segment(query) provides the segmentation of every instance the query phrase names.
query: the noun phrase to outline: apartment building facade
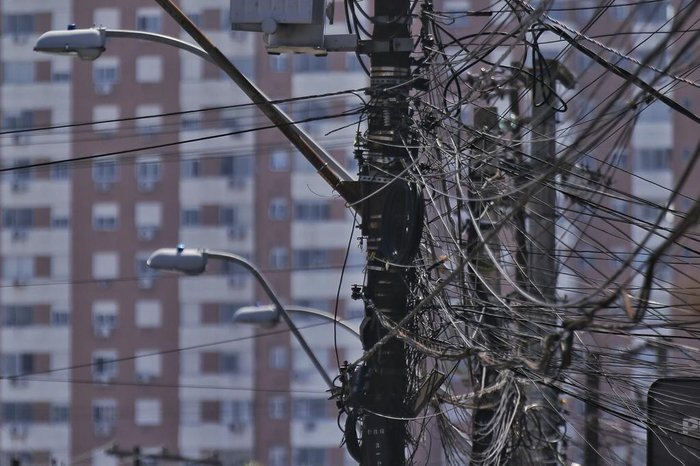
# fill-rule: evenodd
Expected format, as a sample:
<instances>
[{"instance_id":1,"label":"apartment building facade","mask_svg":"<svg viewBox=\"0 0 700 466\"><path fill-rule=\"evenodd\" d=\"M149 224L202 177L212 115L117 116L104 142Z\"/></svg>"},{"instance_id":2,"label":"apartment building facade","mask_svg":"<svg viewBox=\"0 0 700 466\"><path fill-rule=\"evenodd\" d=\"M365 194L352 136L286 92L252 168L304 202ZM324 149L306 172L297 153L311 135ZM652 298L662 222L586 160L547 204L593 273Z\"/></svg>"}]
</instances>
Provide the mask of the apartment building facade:
<instances>
[{"instance_id":1,"label":"apartment building facade","mask_svg":"<svg viewBox=\"0 0 700 466\"><path fill-rule=\"evenodd\" d=\"M167 449L195 460L216 455L225 465L240 465L256 459L261 465L342 464L346 459L336 421L337 411L324 383L283 325L263 330L230 321L238 307L267 301L251 276L227 263L212 262L206 275L197 278L157 274L144 265L151 251L180 244L235 252L252 260L284 302L335 312L336 294L340 293L339 318L358 317L362 310L349 299L349 285L362 282L359 251L352 251L342 287L338 284L352 230L352 216L308 164L268 122L218 68L187 52L146 41L110 39L105 54L93 63L31 52L38 34L70 25L146 31L189 39L166 14L148 1L1 1L3 24L0 51L4 74L0 91L3 121L2 167L45 165L6 171L1 187L0 204L3 214L0 352L2 360L0 448L3 465L15 457L23 464L74 464L116 465L119 459L104 452L112 443L153 455ZM183 1L180 6L240 69L275 100L364 87L366 79L354 59L343 53L312 61L305 57L268 56L256 34L230 32L228 1ZM324 138L325 133L351 122L345 118L309 121L303 126L352 171L352 129ZM301 319L296 322L330 374L338 373L332 326L325 320ZM359 105L343 95L337 98L303 99L283 105L296 117L314 120ZM341 329L337 337L339 361L358 356L359 341ZM17 130L39 127L52 129L22 133Z\"/></svg>"}]
</instances>

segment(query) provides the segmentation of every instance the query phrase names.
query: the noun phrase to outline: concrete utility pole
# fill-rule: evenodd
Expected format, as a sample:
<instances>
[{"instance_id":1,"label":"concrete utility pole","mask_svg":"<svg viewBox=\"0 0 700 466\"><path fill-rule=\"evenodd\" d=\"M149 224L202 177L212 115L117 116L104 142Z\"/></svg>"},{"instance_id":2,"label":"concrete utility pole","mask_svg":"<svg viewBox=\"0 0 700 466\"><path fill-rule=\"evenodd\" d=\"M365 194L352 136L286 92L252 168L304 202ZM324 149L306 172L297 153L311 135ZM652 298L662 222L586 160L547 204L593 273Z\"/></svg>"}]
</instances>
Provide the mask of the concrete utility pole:
<instances>
[{"instance_id":1,"label":"concrete utility pole","mask_svg":"<svg viewBox=\"0 0 700 466\"><path fill-rule=\"evenodd\" d=\"M412 43L410 35L410 0L375 0L372 40L360 47L371 56L371 84L367 138L360 164L360 181L363 203L361 207L362 231L367 241L367 277L364 292L366 317L362 325L362 344L366 351L388 333L379 321L379 314L397 323L407 312L412 275L411 269L399 266L411 262L419 244L423 218L423 200L416 186L395 177L403 172L410 162L409 147L411 143L408 100ZM361 407L362 425L361 465L400 466L405 464L405 450L407 439L407 423L404 419L410 414L406 405L407 373L405 344L393 337L365 362Z\"/></svg>"},{"instance_id":2,"label":"concrete utility pole","mask_svg":"<svg viewBox=\"0 0 700 466\"><path fill-rule=\"evenodd\" d=\"M489 238L498 223L498 208L493 201L481 200L496 198L497 192L488 180L495 178L498 171L498 160L490 155L496 147L491 135L498 130L499 118L497 107L476 107L474 115L474 130L483 134L473 143L477 151L469 168L469 189L468 193L469 223L466 230L468 240L466 251L474 270L470 266L467 272L469 282L467 285L473 295L473 312L483 314L482 325L486 328L496 329L503 326L502 319L497 318L498 306L493 297L493 290L500 290L499 273L483 246L487 247L497 256L500 248L499 238L494 234L487 244L482 244L481 238ZM500 392L496 391L489 395L477 398L473 418L472 450L471 465L489 464L494 432L490 425L495 413L495 405L499 402ZM477 373L479 379L482 383L479 388L483 390L497 382L498 370L482 366ZM486 334L483 344L495 351L502 343Z\"/></svg>"},{"instance_id":3,"label":"concrete utility pole","mask_svg":"<svg viewBox=\"0 0 700 466\"><path fill-rule=\"evenodd\" d=\"M553 60L542 60L538 58L535 63L533 89L531 140L529 172L542 179L532 189L526 206L528 218L527 245L527 268L530 285L530 293L541 300L554 306L556 299L557 273L555 226L556 220L556 193L553 166L556 162L556 84L559 77L559 64ZM536 440L535 449L519 448L516 453L515 464L558 465L559 412L558 395L556 389L532 382L526 388L526 402L530 408L532 422L523 427L529 431L524 433ZM536 334L528 345L528 355L533 358L542 357L540 349L545 334L556 325L556 318L549 309L535 309L526 321L534 322L528 329ZM541 369L547 374L548 370L546 366Z\"/></svg>"}]
</instances>

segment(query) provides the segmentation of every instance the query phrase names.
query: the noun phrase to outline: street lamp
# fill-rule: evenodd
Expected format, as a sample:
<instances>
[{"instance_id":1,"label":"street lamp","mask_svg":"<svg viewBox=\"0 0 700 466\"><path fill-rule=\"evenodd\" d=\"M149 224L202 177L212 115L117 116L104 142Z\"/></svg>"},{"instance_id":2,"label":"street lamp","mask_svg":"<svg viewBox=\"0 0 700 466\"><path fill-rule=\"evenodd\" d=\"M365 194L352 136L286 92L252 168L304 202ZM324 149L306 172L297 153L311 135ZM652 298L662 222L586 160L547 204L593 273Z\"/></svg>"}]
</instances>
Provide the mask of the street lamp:
<instances>
[{"instance_id":1,"label":"street lamp","mask_svg":"<svg viewBox=\"0 0 700 466\"><path fill-rule=\"evenodd\" d=\"M191 22L183 13L170 4L168 11L176 14L182 26L188 25L188 30L198 33L196 38L206 45L205 49L169 36L141 31L118 30L103 28L76 29L75 25L69 25L66 31L49 31L41 35L35 44L34 51L65 55L74 55L84 60L95 60L105 51L107 38L130 38L150 41L172 46L192 53L219 67L252 101L316 169L319 175L348 202L353 204L357 197L353 185L353 177L324 149L296 125L294 121L278 107L225 57Z\"/></svg>"},{"instance_id":2,"label":"street lamp","mask_svg":"<svg viewBox=\"0 0 700 466\"><path fill-rule=\"evenodd\" d=\"M248 306L242 307L235 311L233 317L234 322L259 325L265 327L272 327L279 324L280 314L275 306L271 305L264 305L262 306ZM360 334L359 331L347 323L338 319L331 314L317 309L299 306L285 306L284 309L287 313L309 315L328 320L344 328L359 338Z\"/></svg>"},{"instance_id":3,"label":"street lamp","mask_svg":"<svg viewBox=\"0 0 700 466\"><path fill-rule=\"evenodd\" d=\"M330 389L335 389L332 380L305 340L270 286L256 267L244 258L232 253L203 249L186 248L179 246L175 248L162 248L155 251L147 260L147 265L154 269L174 271L192 275L198 275L204 272L208 259L213 258L235 263L247 269L257 280L273 303L278 317L282 318Z\"/></svg>"},{"instance_id":4,"label":"street lamp","mask_svg":"<svg viewBox=\"0 0 700 466\"><path fill-rule=\"evenodd\" d=\"M49 31L41 35L38 39L33 50L37 52L65 55L74 55L83 60L91 61L99 58L106 49L107 38L127 38L145 40L172 46L191 52L214 64L213 58L201 48L187 42L171 37L154 33L139 31L108 29L103 27L84 29L76 29L74 25L70 25L66 30L59 30Z\"/></svg>"}]
</instances>

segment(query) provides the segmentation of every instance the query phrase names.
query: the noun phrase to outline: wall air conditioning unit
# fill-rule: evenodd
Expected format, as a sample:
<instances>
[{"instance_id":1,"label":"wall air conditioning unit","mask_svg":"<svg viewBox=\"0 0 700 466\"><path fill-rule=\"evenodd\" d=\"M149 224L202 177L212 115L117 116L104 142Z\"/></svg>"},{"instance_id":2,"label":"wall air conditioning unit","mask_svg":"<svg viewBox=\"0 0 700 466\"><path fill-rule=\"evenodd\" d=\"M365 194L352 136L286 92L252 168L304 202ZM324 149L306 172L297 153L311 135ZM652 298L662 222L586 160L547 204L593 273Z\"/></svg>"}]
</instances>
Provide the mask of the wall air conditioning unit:
<instances>
[{"instance_id":1,"label":"wall air conditioning unit","mask_svg":"<svg viewBox=\"0 0 700 466\"><path fill-rule=\"evenodd\" d=\"M316 55L326 55L328 51L354 51L357 45L357 36L349 34L325 36L325 25L326 17L332 24L334 13L335 0L298 0L294 1L284 0L231 0L231 26L233 30L262 32L268 53L276 54L283 53L302 53Z\"/></svg>"},{"instance_id":2,"label":"wall air conditioning unit","mask_svg":"<svg viewBox=\"0 0 700 466\"><path fill-rule=\"evenodd\" d=\"M27 437L29 430L28 426L25 424L10 424L9 431L11 438L16 439L24 439Z\"/></svg>"}]
</instances>

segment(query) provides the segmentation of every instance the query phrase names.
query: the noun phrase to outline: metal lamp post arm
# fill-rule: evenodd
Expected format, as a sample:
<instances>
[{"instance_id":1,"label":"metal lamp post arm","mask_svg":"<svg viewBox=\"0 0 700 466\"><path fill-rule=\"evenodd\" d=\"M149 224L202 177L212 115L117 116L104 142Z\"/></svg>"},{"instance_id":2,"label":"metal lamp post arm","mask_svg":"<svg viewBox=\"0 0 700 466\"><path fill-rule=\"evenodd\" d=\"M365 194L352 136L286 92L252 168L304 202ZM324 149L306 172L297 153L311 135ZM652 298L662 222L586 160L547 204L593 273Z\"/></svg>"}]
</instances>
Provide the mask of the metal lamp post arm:
<instances>
[{"instance_id":1,"label":"metal lamp post arm","mask_svg":"<svg viewBox=\"0 0 700 466\"><path fill-rule=\"evenodd\" d=\"M214 251L205 249L201 252L205 258L211 257L236 263L248 270L254 276L278 310L280 315L317 370L321 375L331 391L334 387L332 380L295 325L272 289L265 279L255 266L242 257L234 254L220 251Z\"/></svg>"},{"instance_id":2,"label":"metal lamp post arm","mask_svg":"<svg viewBox=\"0 0 700 466\"><path fill-rule=\"evenodd\" d=\"M289 313L294 313L305 314L323 318L324 319L329 320L342 327L355 335L355 336L360 337L360 332L347 323L337 319L332 315L326 313L312 308L296 306L288 306L284 309Z\"/></svg>"},{"instance_id":3,"label":"metal lamp post arm","mask_svg":"<svg viewBox=\"0 0 700 466\"><path fill-rule=\"evenodd\" d=\"M106 38L129 38L149 41L175 47L192 53L202 58L215 65L218 65L213 58L202 48L176 38L160 34L141 31L129 30L123 30L100 28L104 33Z\"/></svg>"}]
</instances>

